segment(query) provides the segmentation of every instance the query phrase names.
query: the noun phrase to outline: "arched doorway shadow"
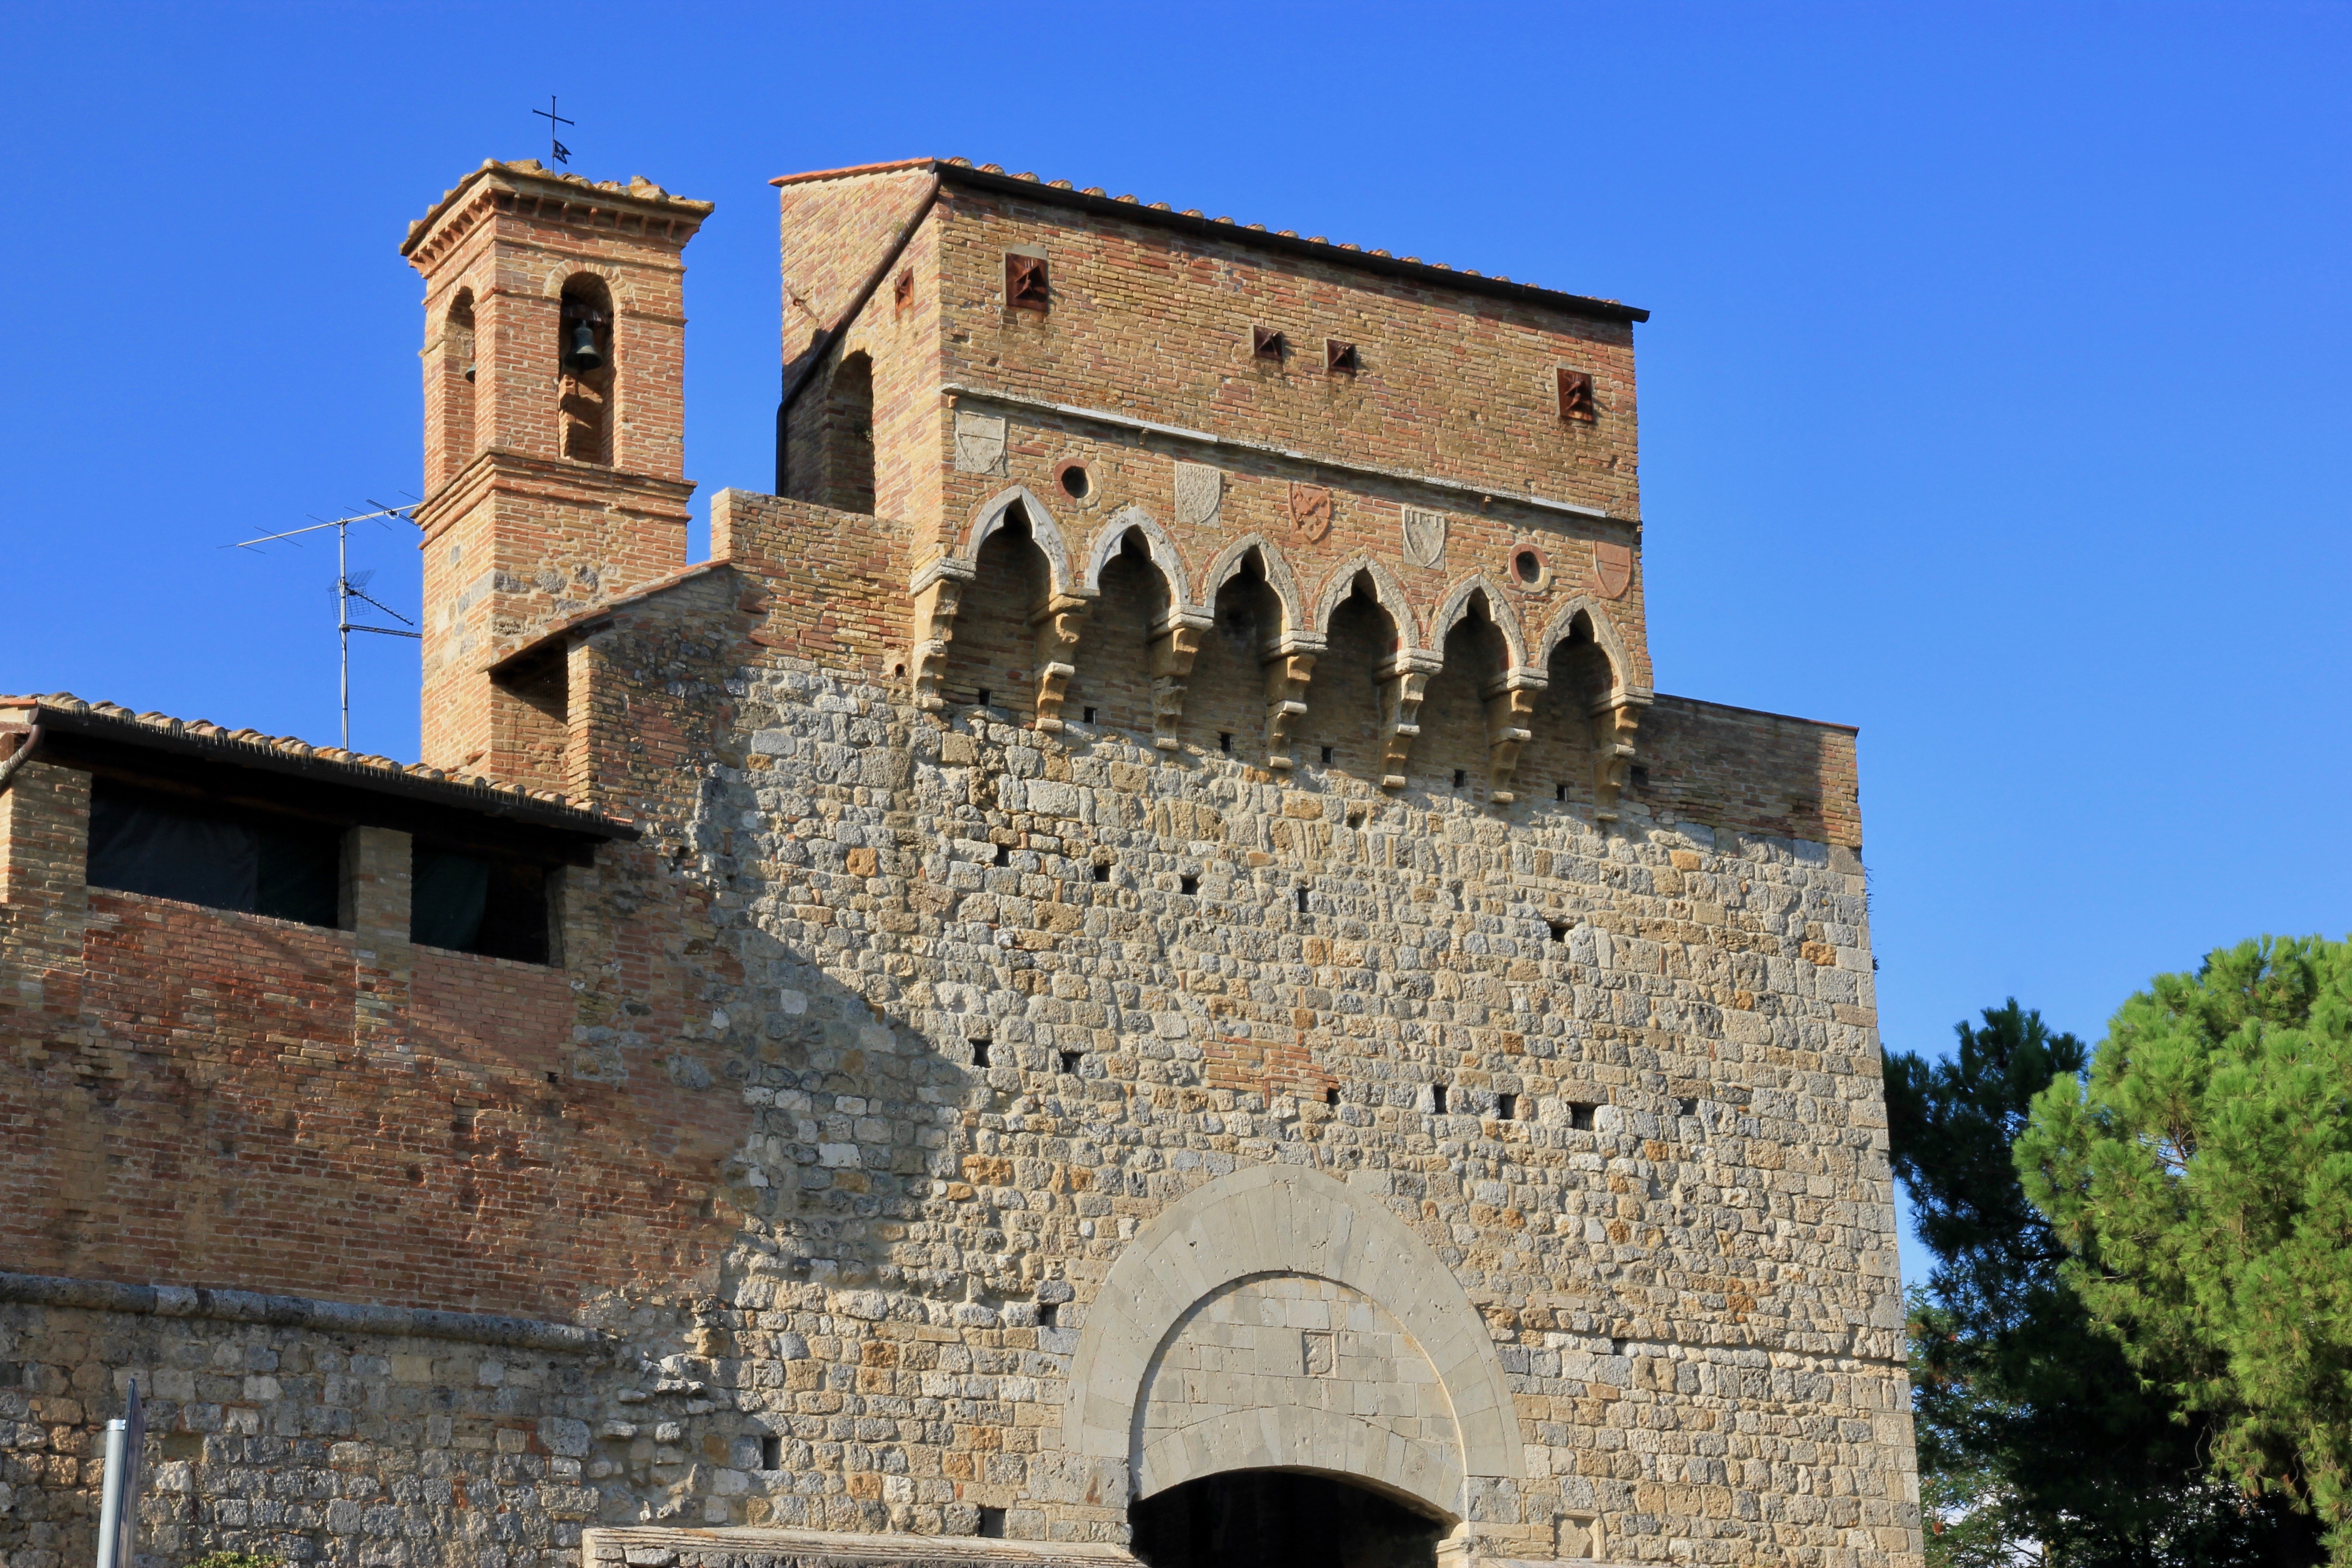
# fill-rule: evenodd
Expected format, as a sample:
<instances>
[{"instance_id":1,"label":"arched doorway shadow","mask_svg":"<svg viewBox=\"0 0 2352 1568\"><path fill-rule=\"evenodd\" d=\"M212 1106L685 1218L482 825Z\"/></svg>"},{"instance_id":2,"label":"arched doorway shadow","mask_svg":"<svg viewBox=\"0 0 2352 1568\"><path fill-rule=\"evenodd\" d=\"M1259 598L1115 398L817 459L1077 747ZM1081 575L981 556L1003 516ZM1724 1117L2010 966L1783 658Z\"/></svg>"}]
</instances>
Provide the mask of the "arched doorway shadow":
<instances>
[{"instance_id":1,"label":"arched doorway shadow","mask_svg":"<svg viewBox=\"0 0 2352 1568\"><path fill-rule=\"evenodd\" d=\"M1150 1568L1434 1568L1437 1544L1449 1528L1448 1522L1388 1494L1337 1476L1306 1470L1245 1469L1206 1475L1130 1505L1131 1552Z\"/></svg>"}]
</instances>

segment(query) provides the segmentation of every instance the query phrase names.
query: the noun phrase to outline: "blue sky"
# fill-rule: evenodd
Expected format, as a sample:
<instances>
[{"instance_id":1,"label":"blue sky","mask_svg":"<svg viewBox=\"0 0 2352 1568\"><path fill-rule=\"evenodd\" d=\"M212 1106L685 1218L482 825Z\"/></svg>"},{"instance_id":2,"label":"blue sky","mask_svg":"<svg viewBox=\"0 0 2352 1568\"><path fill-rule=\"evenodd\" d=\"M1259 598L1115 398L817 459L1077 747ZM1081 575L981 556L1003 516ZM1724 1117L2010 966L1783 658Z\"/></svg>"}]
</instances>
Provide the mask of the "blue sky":
<instances>
[{"instance_id":1,"label":"blue sky","mask_svg":"<svg viewBox=\"0 0 2352 1568\"><path fill-rule=\"evenodd\" d=\"M0 337L0 506L8 550L0 689L60 690L330 742L335 723L330 552L220 547L418 486L418 283L394 253L407 222L481 158L545 154L535 107L560 93L581 173L648 178L719 206L689 253L688 471L709 489L768 484L776 374L772 174L922 153L954 154L1640 304L1647 574L1660 689L1859 725L1884 1031L1889 1048L1946 1049L1952 1022L2012 994L2088 1037L2146 976L2248 934L2347 931L2346 563L2347 6L2234 5L912 6L0 5L0 117L17 237L0 250L11 329ZM414 647L382 638L357 649L355 744L414 755ZM386 529L354 538L382 597L415 613L414 542Z\"/></svg>"}]
</instances>

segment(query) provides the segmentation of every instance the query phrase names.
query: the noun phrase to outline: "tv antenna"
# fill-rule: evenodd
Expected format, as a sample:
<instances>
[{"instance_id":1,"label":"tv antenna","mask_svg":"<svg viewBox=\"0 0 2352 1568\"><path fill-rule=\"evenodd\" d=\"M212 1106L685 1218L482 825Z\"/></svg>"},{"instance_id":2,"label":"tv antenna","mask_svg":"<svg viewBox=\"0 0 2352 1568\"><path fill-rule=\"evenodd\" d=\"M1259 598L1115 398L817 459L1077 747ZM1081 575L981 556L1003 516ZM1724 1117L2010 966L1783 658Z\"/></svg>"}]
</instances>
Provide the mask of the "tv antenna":
<instances>
[{"instance_id":1,"label":"tv antenna","mask_svg":"<svg viewBox=\"0 0 2352 1568\"><path fill-rule=\"evenodd\" d=\"M576 122L555 113L557 96L551 93L550 110L532 110L535 115L549 119L550 124L551 155L557 163L568 165L572 151L560 141L559 126L572 125Z\"/></svg>"},{"instance_id":2,"label":"tv antenna","mask_svg":"<svg viewBox=\"0 0 2352 1568\"><path fill-rule=\"evenodd\" d=\"M369 504L379 510L317 521L305 527L245 541L225 548L252 549L274 542L298 542L300 535L332 528L337 533L338 574L334 587L341 652L341 749L350 751L350 636L353 631L421 640L421 632L359 623L352 620L352 600L359 600L411 627L416 623L363 592L374 574L373 568L354 575L348 568L348 530L352 524L371 521L388 526L383 520L396 517L414 523L415 503L390 507L371 499Z\"/></svg>"}]
</instances>

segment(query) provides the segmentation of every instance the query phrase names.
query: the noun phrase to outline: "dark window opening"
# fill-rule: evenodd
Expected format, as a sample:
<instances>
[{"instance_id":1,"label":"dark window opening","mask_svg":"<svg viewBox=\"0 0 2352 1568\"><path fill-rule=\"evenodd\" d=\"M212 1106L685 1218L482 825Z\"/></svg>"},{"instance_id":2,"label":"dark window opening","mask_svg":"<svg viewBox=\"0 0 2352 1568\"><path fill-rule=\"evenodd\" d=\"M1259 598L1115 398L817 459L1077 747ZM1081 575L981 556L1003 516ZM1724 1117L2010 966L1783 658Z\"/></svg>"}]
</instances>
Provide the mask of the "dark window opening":
<instances>
[{"instance_id":1,"label":"dark window opening","mask_svg":"<svg viewBox=\"0 0 2352 1568\"><path fill-rule=\"evenodd\" d=\"M1097 710L1092 706L1087 706L1082 709L1082 722L1089 725L1095 723Z\"/></svg>"},{"instance_id":2,"label":"dark window opening","mask_svg":"<svg viewBox=\"0 0 2352 1568\"><path fill-rule=\"evenodd\" d=\"M1001 843L995 846L992 864L997 867L1008 867L1010 860L1010 847Z\"/></svg>"},{"instance_id":3,"label":"dark window opening","mask_svg":"<svg viewBox=\"0 0 2352 1568\"><path fill-rule=\"evenodd\" d=\"M1045 257L1009 253L1005 257L1006 295L1008 305L1016 308L1044 310L1049 309L1050 298L1046 260Z\"/></svg>"},{"instance_id":4,"label":"dark window opening","mask_svg":"<svg viewBox=\"0 0 2352 1568\"><path fill-rule=\"evenodd\" d=\"M1060 1072L1065 1075L1076 1075L1079 1071L1081 1053L1075 1050L1063 1050L1058 1053L1058 1063Z\"/></svg>"},{"instance_id":5,"label":"dark window opening","mask_svg":"<svg viewBox=\"0 0 2352 1568\"><path fill-rule=\"evenodd\" d=\"M1678 1114L1683 1117L1696 1117L1699 1112L1699 1100L1695 1098L1683 1098L1678 1102Z\"/></svg>"},{"instance_id":6,"label":"dark window opening","mask_svg":"<svg viewBox=\"0 0 2352 1568\"><path fill-rule=\"evenodd\" d=\"M782 1468L782 1441L780 1436L772 1435L761 1437L761 1469L772 1471Z\"/></svg>"},{"instance_id":7,"label":"dark window opening","mask_svg":"<svg viewBox=\"0 0 2352 1568\"><path fill-rule=\"evenodd\" d=\"M411 940L420 945L539 964L550 963L550 916L545 867L415 844L412 849Z\"/></svg>"},{"instance_id":8,"label":"dark window opening","mask_svg":"<svg viewBox=\"0 0 2352 1568\"><path fill-rule=\"evenodd\" d=\"M1513 574L1523 584L1534 585L1539 582L1543 574L1543 563L1540 556L1532 550L1521 550L1513 556Z\"/></svg>"},{"instance_id":9,"label":"dark window opening","mask_svg":"<svg viewBox=\"0 0 2352 1568\"><path fill-rule=\"evenodd\" d=\"M1110 879L1111 866L1107 862L1097 862L1092 868L1094 881L1106 884Z\"/></svg>"},{"instance_id":10,"label":"dark window opening","mask_svg":"<svg viewBox=\"0 0 2352 1568\"><path fill-rule=\"evenodd\" d=\"M1454 769L1453 773L1453 787L1458 789L1464 787L1466 783L1466 769Z\"/></svg>"},{"instance_id":11,"label":"dark window opening","mask_svg":"<svg viewBox=\"0 0 2352 1568\"><path fill-rule=\"evenodd\" d=\"M1058 1327L1058 1303L1048 1302L1040 1304L1037 1314L1039 1327L1046 1329L1054 1329Z\"/></svg>"},{"instance_id":12,"label":"dark window opening","mask_svg":"<svg viewBox=\"0 0 2352 1568\"><path fill-rule=\"evenodd\" d=\"M1568 797L1568 785L1564 783L1558 783L1555 787L1555 802L1565 802Z\"/></svg>"},{"instance_id":13,"label":"dark window opening","mask_svg":"<svg viewBox=\"0 0 2352 1568\"><path fill-rule=\"evenodd\" d=\"M1328 766L1331 764L1334 759L1335 748L1329 745L1325 745L1320 748L1320 760L1322 764Z\"/></svg>"},{"instance_id":14,"label":"dark window opening","mask_svg":"<svg viewBox=\"0 0 2352 1568\"><path fill-rule=\"evenodd\" d=\"M1337 1085L1327 1086L1325 1092L1325 1102L1328 1107L1336 1108L1340 1104L1340 1091Z\"/></svg>"},{"instance_id":15,"label":"dark window opening","mask_svg":"<svg viewBox=\"0 0 2352 1568\"><path fill-rule=\"evenodd\" d=\"M1594 1115L1596 1108L1593 1104L1571 1102L1569 1107L1570 1127L1581 1131L1591 1131L1594 1127Z\"/></svg>"},{"instance_id":16,"label":"dark window opening","mask_svg":"<svg viewBox=\"0 0 2352 1568\"><path fill-rule=\"evenodd\" d=\"M1059 466L1056 475L1058 484L1064 492L1074 500L1084 500L1093 492L1090 473L1084 465L1075 461L1069 461Z\"/></svg>"},{"instance_id":17,"label":"dark window opening","mask_svg":"<svg viewBox=\"0 0 2352 1568\"><path fill-rule=\"evenodd\" d=\"M981 688L976 691L976 706L982 708L991 707L992 689Z\"/></svg>"},{"instance_id":18,"label":"dark window opening","mask_svg":"<svg viewBox=\"0 0 2352 1568\"><path fill-rule=\"evenodd\" d=\"M87 868L89 885L330 928L341 925L342 834L334 827L179 800L99 779L92 784Z\"/></svg>"},{"instance_id":19,"label":"dark window opening","mask_svg":"<svg viewBox=\"0 0 2352 1568\"><path fill-rule=\"evenodd\" d=\"M1222 752L1230 754L1233 749L1234 735L1230 732L1219 731L1219 746Z\"/></svg>"},{"instance_id":20,"label":"dark window opening","mask_svg":"<svg viewBox=\"0 0 2352 1568\"><path fill-rule=\"evenodd\" d=\"M1294 896L1297 911L1303 914L1308 912L1309 903L1309 889L1304 887L1295 889Z\"/></svg>"},{"instance_id":21,"label":"dark window opening","mask_svg":"<svg viewBox=\"0 0 2352 1568\"><path fill-rule=\"evenodd\" d=\"M1564 419L1590 422L1596 418L1592 374L1562 368L1558 371L1559 416Z\"/></svg>"},{"instance_id":22,"label":"dark window opening","mask_svg":"<svg viewBox=\"0 0 2352 1568\"><path fill-rule=\"evenodd\" d=\"M1631 787L1639 790L1644 790L1648 788L1650 781L1649 773L1645 766L1635 765L1629 768L1629 781Z\"/></svg>"},{"instance_id":23,"label":"dark window opening","mask_svg":"<svg viewBox=\"0 0 2352 1568\"><path fill-rule=\"evenodd\" d=\"M1552 940L1557 942L1566 942L1570 928L1566 921L1553 921L1549 923Z\"/></svg>"},{"instance_id":24,"label":"dark window opening","mask_svg":"<svg viewBox=\"0 0 2352 1568\"><path fill-rule=\"evenodd\" d=\"M975 1068L988 1068L991 1064L991 1041L983 1038L971 1040L971 1062Z\"/></svg>"},{"instance_id":25,"label":"dark window opening","mask_svg":"<svg viewBox=\"0 0 2352 1568\"><path fill-rule=\"evenodd\" d=\"M1436 1083L1432 1085L1432 1110L1433 1114L1445 1114L1447 1110L1447 1086L1443 1083Z\"/></svg>"},{"instance_id":26,"label":"dark window opening","mask_svg":"<svg viewBox=\"0 0 2352 1568\"><path fill-rule=\"evenodd\" d=\"M1506 1092L1496 1095L1496 1115L1499 1120L1509 1121L1517 1119L1518 1097L1516 1093Z\"/></svg>"},{"instance_id":27,"label":"dark window opening","mask_svg":"<svg viewBox=\"0 0 2352 1568\"><path fill-rule=\"evenodd\" d=\"M1180 893L1189 896L1198 893L1198 878L1189 873L1180 877Z\"/></svg>"},{"instance_id":28,"label":"dark window opening","mask_svg":"<svg viewBox=\"0 0 2352 1568\"><path fill-rule=\"evenodd\" d=\"M1005 1539L1006 1511L1003 1508L983 1506L979 1509L978 1535L986 1539Z\"/></svg>"},{"instance_id":29,"label":"dark window opening","mask_svg":"<svg viewBox=\"0 0 2352 1568\"><path fill-rule=\"evenodd\" d=\"M1332 1475L1283 1470L1224 1471L1180 1485L1129 1506L1133 1553L1150 1568L1432 1568L1445 1524L1387 1495Z\"/></svg>"}]
</instances>

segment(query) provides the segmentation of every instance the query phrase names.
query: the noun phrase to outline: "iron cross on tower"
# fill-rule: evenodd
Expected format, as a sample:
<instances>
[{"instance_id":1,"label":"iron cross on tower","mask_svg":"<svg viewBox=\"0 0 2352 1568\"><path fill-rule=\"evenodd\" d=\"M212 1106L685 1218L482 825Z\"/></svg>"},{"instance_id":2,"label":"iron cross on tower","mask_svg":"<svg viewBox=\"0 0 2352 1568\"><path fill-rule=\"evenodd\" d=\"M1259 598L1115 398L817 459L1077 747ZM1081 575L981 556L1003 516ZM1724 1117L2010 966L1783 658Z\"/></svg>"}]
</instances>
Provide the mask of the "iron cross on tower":
<instances>
[{"instance_id":1,"label":"iron cross on tower","mask_svg":"<svg viewBox=\"0 0 2352 1568\"><path fill-rule=\"evenodd\" d=\"M532 110L534 114L550 120L551 155L556 162L568 165L571 152L560 140L558 127L576 123L556 113L557 96L551 93L551 106L549 110Z\"/></svg>"}]
</instances>

